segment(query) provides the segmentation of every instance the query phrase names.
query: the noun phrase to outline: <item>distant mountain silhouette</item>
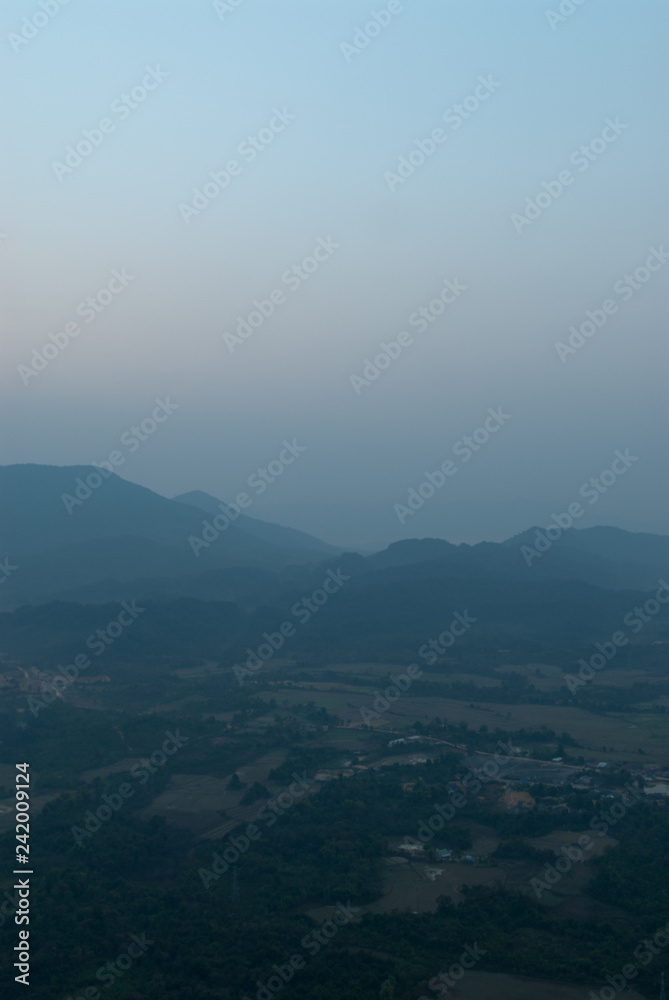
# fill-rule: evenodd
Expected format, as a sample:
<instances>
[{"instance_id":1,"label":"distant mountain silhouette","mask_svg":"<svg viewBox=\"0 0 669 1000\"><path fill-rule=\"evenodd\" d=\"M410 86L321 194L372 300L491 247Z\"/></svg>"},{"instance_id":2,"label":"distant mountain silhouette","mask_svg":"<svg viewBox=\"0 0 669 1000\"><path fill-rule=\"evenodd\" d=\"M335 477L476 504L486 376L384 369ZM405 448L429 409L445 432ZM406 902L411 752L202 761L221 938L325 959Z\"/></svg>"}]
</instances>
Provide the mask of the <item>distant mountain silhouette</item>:
<instances>
[{"instance_id":1,"label":"distant mountain silhouette","mask_svg":"<svg viewBox=\"0 0 669 1000\"><path fill-rule=\"evenodd\" d=\"M221 501L198 490L169 499L110 473L106 479L95 467L20 465L0 467L0 558L7 556L13 569L0 588L0 610L59 599L93 604L137 595L162 601L183 597L236 602L247 607L283 602L282 595L299 595L301 588L313 587L324 568L342 566L356 581L353 590L398 587L410 602L427 587L448 584L449 593L458 582L470 594L503 584L521 596L538 585L578 583L610 590L649 591L669 576L669 537L627 532L613 527L571 529L549 544L542 529L533 528L503 543L455 544L436 538L402 540L373 555L346 554L308 534L241 514L227 526L219 516L217 529L210 526L221 512Z\"/></svg>"},{"instance_id":2,"label":"distant mountain silhouette","mask_svg":"<svg viewBox=\"0 0 669 1000\"><path fill-rule=\"evenodd\" d=\"M241 517L219 532L209 531L207 544L193 546L193 539L202 541L205 518L202 508L171 500L110 473L105 479L99 469L89 466L14 465L0 468L0 553L6 554L13 569L0 591L0 607L7 608L22 603L38 603L75 591L82 600L93 600L86 588L98 588L106 580L105 590L139 579L152 579L151 590L159 590L162 580L168 595L192 592L195 577L230 567L276 571L320 560L337 551L332 547L301 533L275 525L261 526L256 532L254 519Z\"/></svg>"},{"instance_id":3,"label":"distant mountain silhouette","mask_svg":"<svg viewBox=\"0 0 669 1000\"><path fill-rule=\"evenodd\" d=\"M597 526L585 529L574 528L563 533L540 558L532 558L530 569L542 567L544 572L565 578L570 572L577 571L578 578L606 587L621 589L632 587L648 590L657 585L658 578L669 575L669 536L626 531L612 526ZM545 530L536 527L504 542L506 547L520 553L523 544L536 549L537 532L545 536Z\"/></svg>"},{"instance_id":4,"label":"distant mountain silhouette","mask_svg":"<svg viewBox=\"0 0 669 1000\"><path fill-rule=\"evenodd\" d=\"M396 569L402 575L422 576L435 574L452 577L518 580L529 583L551 580L575 580L610 589L634 589L647 590L658 585L659 578L669 573L669 537L634 533L611 527L594 527L567 531L548 545L540 538L546 534L543 529L533 528L502 543L483 542L475 545L454 545L440 539L412 539L394 543L386 549L367 558L366 569L376 571ZM545 550L537 549L537 541Z\"/></svg>"},{"instance_id":5,"label":"distant mountain silhouette","mask_svg":"<svg viewBox=\"0 0 669 1000\"><path fill-rule=\"evenodd\" d=\"M324 555L333 554L341 550L337 547L326 543L305 532L247 516L242 514L235 523L250 535L263 540L282 547L293 547L318 552ZM173 501L199 508L209 514L213 515L220 514L222 502L204 491L195 490L173 497Z\"/></svg>"}]
</instances>

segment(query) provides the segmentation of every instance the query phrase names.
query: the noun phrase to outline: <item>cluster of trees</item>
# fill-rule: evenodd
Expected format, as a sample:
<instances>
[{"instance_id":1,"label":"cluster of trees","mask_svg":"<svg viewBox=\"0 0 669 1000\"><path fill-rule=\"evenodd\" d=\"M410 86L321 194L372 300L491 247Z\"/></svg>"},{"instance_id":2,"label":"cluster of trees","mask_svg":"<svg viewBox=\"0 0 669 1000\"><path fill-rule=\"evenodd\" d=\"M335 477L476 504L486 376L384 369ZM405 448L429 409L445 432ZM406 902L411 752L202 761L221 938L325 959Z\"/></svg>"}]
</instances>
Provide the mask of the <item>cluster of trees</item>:
<instances>
[{"instance_id":1,"label":"cluster of trees","mask_svg":"<svg viewBox=\"0 0 669 1000\"><path fill-rule=\"evenodd\" d=\"M443 899L436 913L374 914L339 929L336 938L313 955L302 943L309 931L319 927L303 913L305 907L340 903L358 906L380 895L384 840L423 819L458 765L457 757L449 756L425 769L414 792L402 792L403 769L328 783L320 792L299 802L247 851L233 868L206 890L197 874L226 843L196 842L189 833L168 827L162 819L139 820L134 803L109 821L82 847L73 846L70 825L99 800L104 783L50 803L36 822L33 840L36 849L31 928L34 943L32 993L36 1000L74 994L96 982L96 971L127 948L131 934L145 934L152 945L106 995L148 1000L235 1000L256 995L257 986L298 952L307 963L290 985L295 1000L391 997L395 1000L414 1000L437 972L457 960L465 944L477 944L484 953L478 968L593 985L619 970L621 962L647 934L667 924L667 888L656 872L669 860L669 829L664 811L641 805L620 824L621 846L600 861L592 894L625 910L626 917L616 924L557 919L537 901L517 893L471 888L458 907ZM531 858L541 865L545 855L525 848L517 833L509 833L499 857ZM659 955L650 971L642 969L638 984L655 980L669 959ZM0 975L11 977L11 949L4 949ZM5 837L0 849L8 851L10 838Z\"/></svg>"},{"instance_id":2,"label":"cluster of trees","mask_svg":"<svg viewBox=\"0 0 669 1000\"><path fill-rule=\"evenodd\" d=\"M184 601L153 607L105 654L104 669L113 679L86 697L100 699L100 709L89 713L58 700L34 718L25 709L25 695L8 695L0 717L0 762L31 761L37 792L76 789L51 801L32 824L31 857L36 872L31 899L32 993L35 1000L78 995L95 984L98 969L127 949L131 934L145 935L153 944L103 995L144 1000L232 1000L256 996L259 985L296 953L304 953L303 938L318 925L305 914L308 909L341 903L359 906L376 900L383 892L384 858L395 838L413 834L449 796L449 783L465 771L460 752L448 752L417 767L393 766L333 781L295 802L207 889L198 875L240 830L217 842L201 840L156 818L145 822L140 814L176 772L227 777L272 748L285 748L287 755L264 782L245 788L244 803L259 802L274 787L288 786L295 771L309 775L342 761L342 751L320 745L313 734L339 721L312 703L281 710L281 697L270 701L257 697L268 681L262 674L241 687L227 667L244 656L245 643L276 624L272 609L243 612L231 605ZM599 986L646 935L665 925L669 915L669 888L659 875L669 863L669 810L643 803L630 810L615 828L621 845L596 862L589 894L619 911L621 920L606 923L556 918L541 903L518 893L471 888L457 907L443 899L437 912L374 914L342 928L289 982L293 1000L415 1000L435 974L457 960L465 943L477 942L484 951L479 968ZM422 642L438 616L436 604L424 615L422 591L416 594L412 630L387 631L388 609L351 594L349 620L324 607L317 629L305 627L299 638L301 662L297 671L272 669L272 677L322 679L314 668L337 652L344 658L394 657L404 663L415 657L414 630ZM557 829L586 830L603 805L588 791L567 795L568 810L509 813L496 808L493 795L470 795L455 819L430 845L468 848L474 821L492 827L502 839L497 858L535 861L539 872L551 853L531 848L526 841ZM650 701L669 689L659 672L657 681L628 690L597 685L544 695L523 678L507 676L496 690L461 682L418 681L411 695L444 694L469 701L577 703L594 711L626 711L637 701ZM67 661L106 615L100 608L49 607L16 612L8 641L43 667ZM162 745L167 730L180 730L188 741L111 817L78 845L71 829L118 789L122 773L82 785L81 772L148 756ZM445 676L468 665L490 676L502 662L554 662L568 670L583 644L577 633L547 649L530 638L508 639L502 652L496 639L472 632L470 645L433 669ZM483 726L477 731L438 719L414 729L474 748L495 751L500 738L549 754L549 747L572 748L575 740L544 727L510 732ZM636 980L642 991L669 962L669 950ZM12 982L12 948L1 947L0 976ZM144 713L144 709L166 702L181 702L183 714ZM186 674L209 658L224 664L224 672ZM656 651L634 650L628 662L655 664ZM12 856L12 836L0 837L1 856ZM13 924L0 924L0 942L13 940ZM366 737L385 757L387 736ZM618 772L599 779L620 785L630 776ZM269 712L275 722L261 729L252 723ZM538 797L551 794L548 785L530 789ZM11 876L0 887L11 893Z\"/></svg>"},{"instance_id":3,"label":"cluster of trees","mask_svg":"<svg viewBox=\"0 0 669 1000\"><path fill-rule=\"evenodd\" d=\"M669 826L666 809L641 803L616 827L621 846L599 861L591 890L594 897L620 908L626 917L616 924L557 919L537 901L515 893L472 888L458 907L444 900L436 913L375 914L339 929L335 940L311 956L301 943L316 924L304 912L311 907L343 903L361 906L383 893L383 859L392 838L412 834L448 795L448 785L463 769L460 752L450 752L415 768L401 764L334 781L294 803L230 868L206 889L197 872L212 865L213 851L223 852L231 841L197 841L189 832L168 826L161 817L143 821L139 812L166 785L167 769L159 769L126 805L81 844L75 844L71 828L118 786L119 775L96 781L49 803L34 823L32 833L36 877L32 899L33 997L72 996L96 983L96 971L127 948L131 934L146 934L151 946L104 995L156 1000L232 1000L256 996L258 986L297 952L309 959L289 985L293 998L414 1000L438 971L456 961L465 944L477 942L485 952L479 968L595 985L620 968L620 955L629 955L644 936L667 923L667 887L656 875L669 863ZM154 716L104 718L56 704L34 730L13 730L2 757L26 750L43 766L49 756L77 753L86 765L128 754L128 744L141 756L160 745L165 727L179 727L189 739L169 765L191 773L232 772L260 749L287 738L281 724L253 737L240 730L232 743L214 744L211 737L226 730L213 719L159 719ZM469 844L468 824L475 820L493 826L503 839L497 856L536 861L539 871L549 855L530 848L524 840L559 828L586 829L600 805L584 794L575 795L571 814L540 812L507 814L471 795L452 826L434 839L434 845ZM281 785L297 770L313 774L332 752L303 740L288 747L288 757L268 779ZM2 949L0 975L11 980L11 949ZM659 954L650 970L641 970L639 986L667 963ZM4 857L11 853L12 839L8 834L0 842ZM525 735L552 738L557 734L541 730ZM119 730L118 745L108 733ZM12 933L6 922L0 937ZM402 790L411 777L412 791ZM315 710L304 705L305 718Z\"/></svg>"}]
</instances>

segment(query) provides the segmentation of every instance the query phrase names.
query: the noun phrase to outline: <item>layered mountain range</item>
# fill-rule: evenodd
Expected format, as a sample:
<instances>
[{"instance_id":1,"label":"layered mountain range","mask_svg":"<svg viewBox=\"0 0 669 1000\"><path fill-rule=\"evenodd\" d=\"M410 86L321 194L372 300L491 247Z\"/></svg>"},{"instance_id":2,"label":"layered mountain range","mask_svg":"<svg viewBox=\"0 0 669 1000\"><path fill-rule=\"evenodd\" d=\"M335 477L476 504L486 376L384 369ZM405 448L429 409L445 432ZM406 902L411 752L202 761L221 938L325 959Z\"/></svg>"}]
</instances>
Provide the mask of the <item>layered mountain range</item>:
<instances>
[{"instance_id":1,"label":"layered mountain range","mask_svg":"<svg viewBox=\"0 0 669 1000\"><path fill-rule=\"evenodd\" d=\"M168 499L148 489L89 466L16 465L0 468L0 560L3 556L0 611L57 601L94 605L135 598L160 604L186 598L237 604L247 614L263 608L284 608L316 585L328 569L343 571L349 583L322 619L337 627L384 634L406 618L418 635L458 608L484 609L486 622L505 622L505 628L558 630L578 624L579 635L600 634L642 595L657 589L669 575L669 538L602 527L548 533L535 527L502 543L452 544L442 539L428 538L400 541L371 556L342 551L306 533L245 515L218 499L197 490Z\"/></svg>"}]
</instances>

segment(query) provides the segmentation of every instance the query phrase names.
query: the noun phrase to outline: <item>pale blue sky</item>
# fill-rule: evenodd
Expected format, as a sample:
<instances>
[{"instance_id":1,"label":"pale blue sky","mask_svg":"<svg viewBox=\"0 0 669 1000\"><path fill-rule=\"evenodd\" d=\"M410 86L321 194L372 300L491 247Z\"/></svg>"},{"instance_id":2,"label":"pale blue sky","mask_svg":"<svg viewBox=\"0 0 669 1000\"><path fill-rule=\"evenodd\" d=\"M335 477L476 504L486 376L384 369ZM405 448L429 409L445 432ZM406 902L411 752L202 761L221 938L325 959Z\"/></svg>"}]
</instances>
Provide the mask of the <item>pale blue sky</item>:
<instances>
[{"instance_id":1,"label":"pale blue sky","mask_svg":"<svg viewBox=\"0 0 669 1000\"><path fill-rule=\"evenodd\" d=\"M118 470L128 478L169 495L197 488L230 498L256 468L275 457L285 436L305 442L309 451L259 500L253 513L289 522L351 544L427 533L467 541L504 537L565 507L584 481L609 466L616 448L630 447L640 461L589 513L589 523L613 523L633 529L669 530L666 514L666 266L626 302L612 288L668 239L666 182L666 4L656 0L587 0L553 31L542 0L406 0L385 29L348 62L339 46L388 4L352 0L245 0L221 18L205 0L71 0L16 53L7 36L41 8L38 3L4 0L0 20L3 120L0 260L5 341L2 463L78 464L104 460L127 428L150 413L158 396L170 395L180 410ZM392 507L496 406L503 405L514 417L423 511L400 527ZM359 397L349 382L418 309L456 276L468 289ZM26 386L18 372L63 324L77 319L77 306L124 267L135 279ZM595 139L615 116L627 127L583 173L520 235L510 218L566 167L573 151ZM611 295L621 307L585 345L561 363L554 344ZM392 194L383 177L421 139L443 124L448 139ZM188 226L178 208L233 157L242 173ZM232 355L221 337L276 287L287 299ZM116 127L61 183L51 166L106 116ZM481 75L501 84L457 132L444 125L442 113L474 92ZM244 138L268 126L276 107L296 117L250 164L237 150ZM280 278L312 252L320 236L341 246L294 292ZM124 121L109 109L157 66L168 75ZM341 527L323 504L346 505Z\"/></svg>"}]
</instances>

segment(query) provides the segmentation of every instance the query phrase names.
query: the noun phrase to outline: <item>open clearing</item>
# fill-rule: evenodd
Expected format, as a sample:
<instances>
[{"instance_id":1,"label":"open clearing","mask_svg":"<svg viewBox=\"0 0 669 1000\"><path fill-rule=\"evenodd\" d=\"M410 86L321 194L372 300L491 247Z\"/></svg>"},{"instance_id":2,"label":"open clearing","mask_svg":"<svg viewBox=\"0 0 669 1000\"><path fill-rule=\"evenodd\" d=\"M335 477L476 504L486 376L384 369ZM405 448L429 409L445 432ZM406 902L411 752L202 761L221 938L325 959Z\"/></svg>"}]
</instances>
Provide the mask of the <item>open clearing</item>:
<instances>
[{"instance_id":1,"label":"open clearing","mask_svg":"<svg viewBox=\"0 0 669 1000\"><path fill-rule=\"evenodd\" d=\"M158 815L164 816L172 825L186 827L197 835L211 839L223 837L238 824L254 822L267 799L263 798L247 805L239 804L247 788L235 791L227 788L231 775L221 778L200 774L185 774L177 773L172 776L168 785L139 815L145 819ZM244 784L249 787L258 782L266 786L269 792L273 795L284 791L286 786L268 780L269 773L284 761L288 752L284 749L278 749L265 754L257 760L238 768L237 773ZM322 785L314 782L309 791L317 791Z\"/></svg>"},{"instance_id":2,"label":"open clearing","mask_svg":"<svg viewBox=\"0 0 669 1000\"><path fill-rule=\"evenodd\" d=\"M456 902L462 901L462 885L504 885L507 881L507 874L503 869L492 864L488 866L478 866L454 863L438 863L425 860L411 861L393 857L386 859L387 870L384 876L384 894L378 899L362 907L360 912L379 913L388 913L394 910L417 912L436 911L439 898L446 895Z\"/></svg>"},{"instance_id":3,"label":"open clearing","mask_svg":"<svg viewBox=\"0 0 669 1000\"><path fill-rule=\"evenodd\" d=\"M376 728L395 729L408 726L415 721L425 722L438 717L451 723L466 722L474 730L485 724L489 729L499 728L506 731L539 729L543 725L559 734L567 731L583 748L583 755L634 763L669 763L669 713L644 715L596 714L580 708L545 705L487 703L481 699L471 702L435 697L412 697L408 693L396 701L371 724ZM261 692L258 696L267 700L275 698L278 704L288 707L312 702L354 726L362 725L361 707L373 711L374 693L358 688L331 690L307 688ZM639 755L638 750L643 743L646 755Z\"/></svg>"}]
</instances>

